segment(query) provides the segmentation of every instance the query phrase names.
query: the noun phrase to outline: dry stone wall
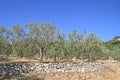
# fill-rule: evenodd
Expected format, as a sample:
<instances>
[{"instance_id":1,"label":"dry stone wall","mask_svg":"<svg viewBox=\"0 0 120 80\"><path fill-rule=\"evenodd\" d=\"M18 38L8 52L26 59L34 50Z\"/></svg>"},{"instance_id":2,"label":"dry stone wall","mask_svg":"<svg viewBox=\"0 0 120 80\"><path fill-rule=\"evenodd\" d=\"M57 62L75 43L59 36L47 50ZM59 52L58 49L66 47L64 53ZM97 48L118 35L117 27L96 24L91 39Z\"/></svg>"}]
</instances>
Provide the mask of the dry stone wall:
<instances>
[{"instance_id":1,"label":"dry stone wall","mask_svg":"<svg viewBox=\"0 0 120 80\"><path fill-rule=\"evenodd\" d=\"M64 72L62 73L67 72L83 72L96 71L96 70L99 71L104 69L105 67L105 65L100 63L84 63L80 62L82 63L76 63L64 62L62 63L41 63L33 64L35 65L31 67L31 70L37 73L44 72L48 73L59 72Z\"/></svg>"},{"instance_id":2,"label":"dry stone wall","mask_svg":"<svg viewBox=\"0 0 120 80\"><path fill-rule=\"evenodd\" d=\"M18 62L14 63L8 63L0 64L0 74L7 76L16 75L24 73L34 72L39 73L44 72L49 73L64 72L62 73L67 72L82 72L97 71L95 70L99 71L104 69L105 67L105 65L100 63L81 63L83 62L79 63L72 63L68 62L58 63L29 63L21 62Z\"/></svg>"},{"instance_id":3,"label":"dry stone wall","mask_svg":"<svg viewBox=\"0 0 120 80\"><path fill-rule=\"evenodd\" d=\"M18 62L14 62L16 63L6 63L0 64L0 75L3 75L7 76L16 75L24 73L28 73L29 72L31 67L30 63Z\"/></svg>"}]
</instances>

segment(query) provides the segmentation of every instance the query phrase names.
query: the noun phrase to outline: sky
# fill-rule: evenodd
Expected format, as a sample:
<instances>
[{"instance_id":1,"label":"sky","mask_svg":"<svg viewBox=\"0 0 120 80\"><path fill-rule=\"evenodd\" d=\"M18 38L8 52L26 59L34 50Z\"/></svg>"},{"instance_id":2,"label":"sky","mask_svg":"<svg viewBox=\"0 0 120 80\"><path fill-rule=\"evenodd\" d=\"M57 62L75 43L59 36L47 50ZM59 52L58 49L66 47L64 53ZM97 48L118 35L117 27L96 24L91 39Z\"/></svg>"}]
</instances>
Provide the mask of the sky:
<instances>
[{"instance_id":1,"label":"sky","mask_svg":"<svg viewBox=\"0 0 120 80\"><path fill-rule=\"evenodd\" d=\"M79 34L80 33L84 30L87 30L88 33L93 33L100 37L101 40L104 41L108 41L112 39L116 36L120 36L120 0L0 0L0 25L2 25L9 29L11 28L13 24L19 24L24 26L25 25L31 22L39 22L50 23L54 23L57 27L59 29L66 34L68 34L73 30L77 30Z\"/></svg>"}]
</instances>

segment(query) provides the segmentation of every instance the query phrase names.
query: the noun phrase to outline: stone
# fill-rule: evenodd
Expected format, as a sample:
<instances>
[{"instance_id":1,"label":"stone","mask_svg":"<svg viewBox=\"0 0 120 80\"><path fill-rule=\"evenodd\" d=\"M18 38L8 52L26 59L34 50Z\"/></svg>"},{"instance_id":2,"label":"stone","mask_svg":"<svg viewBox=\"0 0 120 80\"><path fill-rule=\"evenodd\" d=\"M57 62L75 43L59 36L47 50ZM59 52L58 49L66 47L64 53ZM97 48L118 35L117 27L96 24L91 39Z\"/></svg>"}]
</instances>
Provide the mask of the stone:
<instances>
[{"instance_id":1,"label":"stone","mask_svg":"<svg viewBox=\"0 0 120 80\"><path fill-rule=\"evenodd\" d=\"M63 72L61 73L74 72L82 72L97 71L95 70L99 71L103 70L105 67L105 65L100 63L89 63L91 62L87 63L89 62L83 63L84 62L78 63L65 62L59 63L24 63L20 62L20 63L15 62L17 63L12 63L6 64L8 63L4 64L0 64L0 74L11 75L16 75L26 73L35 72L39 73L43 72L50 73Z\"/></svg>"}]
</instances>

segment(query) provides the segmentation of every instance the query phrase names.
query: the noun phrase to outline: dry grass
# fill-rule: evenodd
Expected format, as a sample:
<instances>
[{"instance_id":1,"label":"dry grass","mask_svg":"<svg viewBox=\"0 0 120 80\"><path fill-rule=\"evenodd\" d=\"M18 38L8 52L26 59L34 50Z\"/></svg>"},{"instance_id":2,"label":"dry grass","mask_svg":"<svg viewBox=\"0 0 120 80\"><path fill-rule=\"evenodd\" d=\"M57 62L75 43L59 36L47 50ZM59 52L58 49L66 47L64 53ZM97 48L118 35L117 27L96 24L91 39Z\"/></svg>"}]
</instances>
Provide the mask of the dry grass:
<instances>
[{"instance_id":1,"label":"dry grass","mask_svg":"<svg viewBox=\"0 0 120 80\"><path fill-rule=\"evenodd\" d=\"M15 58L13 59L7 59L6 61L2 61L0 62L1 64L3 63L7 63L20 62L38 62L38 60L34 59L22 58L23 59L19 58Z\"/></svg>"}]
</instances>

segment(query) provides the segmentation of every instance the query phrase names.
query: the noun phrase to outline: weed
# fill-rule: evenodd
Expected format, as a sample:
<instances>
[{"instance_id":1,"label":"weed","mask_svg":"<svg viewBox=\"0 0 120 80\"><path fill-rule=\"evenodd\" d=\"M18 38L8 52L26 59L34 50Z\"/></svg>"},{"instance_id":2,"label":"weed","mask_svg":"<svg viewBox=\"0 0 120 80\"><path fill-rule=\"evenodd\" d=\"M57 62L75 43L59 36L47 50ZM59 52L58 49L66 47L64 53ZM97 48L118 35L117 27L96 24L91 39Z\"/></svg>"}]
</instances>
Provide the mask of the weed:
<instances>
[{"instance_id":1,"label":"weed","mask_svg":"<svg viewBox=\"0 0 120 80\"><path fill-rule=\"evenodd\" d=\"M44 71L42 72L41 73L41 80L45 80L46 72Z\"/></svg>"}]
</instances>

